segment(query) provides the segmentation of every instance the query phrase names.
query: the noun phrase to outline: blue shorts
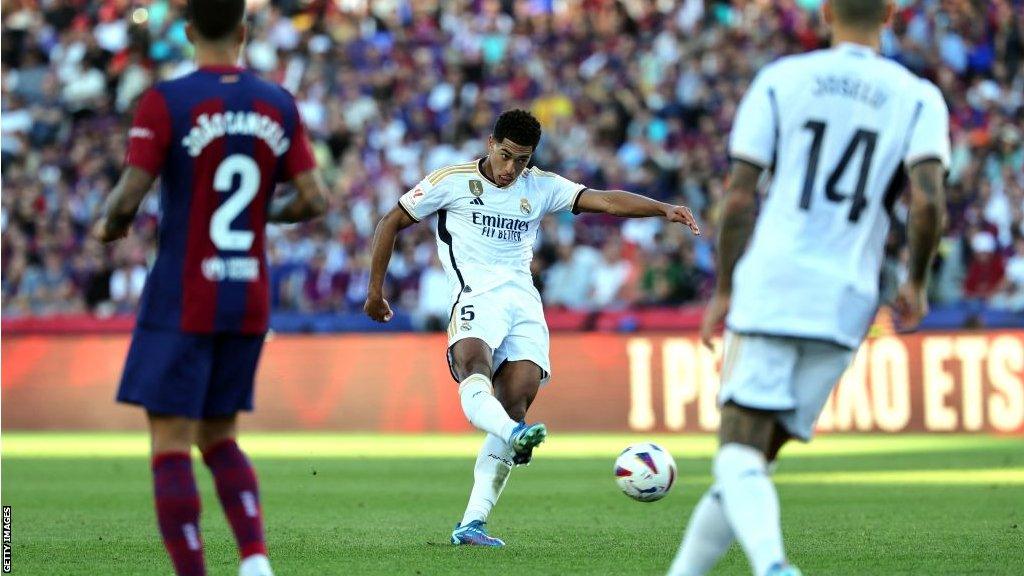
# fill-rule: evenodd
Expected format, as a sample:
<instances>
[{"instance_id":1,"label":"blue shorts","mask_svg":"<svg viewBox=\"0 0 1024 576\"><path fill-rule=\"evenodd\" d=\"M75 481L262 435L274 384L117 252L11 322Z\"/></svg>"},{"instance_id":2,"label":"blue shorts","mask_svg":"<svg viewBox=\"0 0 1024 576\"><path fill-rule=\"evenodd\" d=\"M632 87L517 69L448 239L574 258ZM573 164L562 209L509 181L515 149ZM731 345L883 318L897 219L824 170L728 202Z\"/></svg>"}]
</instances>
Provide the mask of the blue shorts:
<instances>
[{"instance_id":1,"label":"blue shorts","mask_svg":"<svg viewBox=\"0 0 1024 576\"><path fill-rule=\"evenodd\" d=\"M265 335L229 334L191 334L178 331L137 328L134 333L117 396L117 401L144 406L151 413L180 416L194 419L229 416L239 411L252 409L254 379Z\"/></svg>"}]
</instances>

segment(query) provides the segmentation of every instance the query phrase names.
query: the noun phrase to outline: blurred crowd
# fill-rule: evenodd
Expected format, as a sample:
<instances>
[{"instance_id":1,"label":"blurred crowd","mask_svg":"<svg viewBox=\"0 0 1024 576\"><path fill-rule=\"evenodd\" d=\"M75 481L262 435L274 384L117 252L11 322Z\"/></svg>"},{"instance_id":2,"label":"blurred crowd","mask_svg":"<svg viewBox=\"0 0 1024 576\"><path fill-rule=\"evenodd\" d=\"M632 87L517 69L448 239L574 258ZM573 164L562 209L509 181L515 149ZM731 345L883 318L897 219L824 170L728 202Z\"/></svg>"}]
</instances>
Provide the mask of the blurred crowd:
<instances>
[{"instance_id":1,"label":"blurred crowd","mask_svg":"<svg viewBox=\"0 0 1024 576\"><path fill-rule=\"evenodd\" d=\"M777 57L825 46L828 34L813 1L606 0L265 0L252 2L245 65L294 92L333 196L329 216L312 224L270 228L269 254L274 309L315 312L360 310L367 289L369 241L378 218L425 174L441 166L480 157L495 116L504 108L529 108L546 130L534 163L595 188L620 188L692 207L705 232L699 239L654 219L623 221L599 215L548 217L536 249L534 276L548 306L593 309L685 305L706 299L713 284L717 213L727 167L726 141L738 101L757 70ZM191 51L184 34L183 1L5 0L3 4L2 89L2 310L4 317L91 311L103 315L133 310L155 249L158 203L151 193L128 239L108 248L88 238L88 228L119 173L124 153L126 127L138 96L155 81L190 72ZM948 192L950 222L935 268L933 302L1024 310L1024 9L1021 0L920 0L900 3L893 26L884 33L882 52L939 85L951 110L953 153ZM388 298L428 326L442 325L448 314L447 285L435 253L432 226L418 225L401 233L388 277ZM889 292L906 272L905 206L896 207L882 284Z\"/></svg>"}]
</instances>

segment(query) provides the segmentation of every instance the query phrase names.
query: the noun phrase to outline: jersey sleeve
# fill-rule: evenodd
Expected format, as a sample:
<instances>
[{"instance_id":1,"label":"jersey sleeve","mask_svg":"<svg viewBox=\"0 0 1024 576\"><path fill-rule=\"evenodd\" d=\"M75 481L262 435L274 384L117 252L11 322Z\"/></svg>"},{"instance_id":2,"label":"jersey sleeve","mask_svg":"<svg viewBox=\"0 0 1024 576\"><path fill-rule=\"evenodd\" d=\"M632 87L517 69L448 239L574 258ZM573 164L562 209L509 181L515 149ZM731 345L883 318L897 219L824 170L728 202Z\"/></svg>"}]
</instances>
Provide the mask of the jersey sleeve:
<instances>
[{"instance_id":1,"label":"jersey sleeve","mask_svg":"<svg viewBox=\"0 0 1024 576\"><path fill-rule=\"evenodd\" d=\"M907 142L907 148L903 161L908 168L924 160L939 160L944 167L948 167L950 162L949 115L947 106L938 88L925 81L921 81L924 86L922 97L918 102L912 119Z\"/></svg>"},{"instance_id":2,"label":"jersey sleeve","mask_svg":"<svg viewBox=\"0 0 1024 576\"><path fill-rule=\"evenodd\" d=\"M540 171L540 175L537 177L542 179L550 196L549 212L571 211L575 214L578 213L577 208L579 198L582 192L587 189L587 186L573 181L556 174Z\"/></svg>"},{"instance_id":3,"label":"jersey sleeve","mask_svg":"<svg viewBox=\"0 0 1024 576\"><path fill-rule=\"evenodd\" d=\"M418 222L438 211L447 207L450 202L450 179L443 179L435 184L431 184L429 178L425 178L417 186L403 194L399 199L399 206L414 220Z\"/></svg>"},{"instance_id":4,"label":"jersey sleeve","mask_svg":"<svg viewBox=\"0 0 1024 576\"><path fill-rule=\"evenodd\" d=\"M160 174L166 158L171 138L171 120L166 101L162 93L155 88L150 88L142 96L137 106L128 137L125 165L138 167L155 176Z\"/></svg>"},{"instance_id":5,"label":"jersey sleeve","mask_svg":"<svg viewBox=\"0 0 1024 576\"><path fill-rule=\"evenodd\" d=\"M316 161L309 138L300 114L294 101L289 94L294 122L294 127L290 136L290 145L283 158L283 167L280 178L282 182L289 182L302 173L316 168Z\"/></svg>"},{"instance_id":6,"label":"jersey sleeve","mask_svg":"<svg viewBox=\"0 0 1024 576\"><path fill-rule=\"evenodd\" d=\"M735 115L729 141L729 154L730 158L749 162L766 169L771 168L776 154L777 136L779 128L779 110L775 95L767 76L768 68L757 75L742 98Z\"/></svg>"}]
</instances>

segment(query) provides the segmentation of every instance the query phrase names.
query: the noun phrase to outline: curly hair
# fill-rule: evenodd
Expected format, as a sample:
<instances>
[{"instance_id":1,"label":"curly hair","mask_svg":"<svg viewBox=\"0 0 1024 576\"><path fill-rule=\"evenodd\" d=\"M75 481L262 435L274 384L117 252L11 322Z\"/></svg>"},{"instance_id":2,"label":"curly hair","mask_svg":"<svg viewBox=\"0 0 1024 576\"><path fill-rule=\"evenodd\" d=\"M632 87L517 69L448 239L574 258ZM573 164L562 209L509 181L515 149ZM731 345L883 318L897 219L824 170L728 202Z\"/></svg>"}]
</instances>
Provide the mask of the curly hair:
<instances>
[{"instance_id":1,"label":"curly hair","mask_svg":"<svg viewBox=\"0 0 1024 576\"><path fill-rule=\"evenodd\" d=\"M493 129L493 137L495 141L500 142L507 138L518 145L530 147L535 150L541 138L542 131L540 123L530 112L520 109L511 109L503 112L498 118Z\"/></svg>"},{"instance_id":2,"label":"curly hair","mask_svg":"<svg viewBox=\"0 0 1024 576\"><path fill-rule=\"evenodd\" d=\"M188 0L187 8L188 20L205 40L215 41L227 37L230 33L235 31L242 22L245 15L246 0Z\"/></svg>"}]
</instances>

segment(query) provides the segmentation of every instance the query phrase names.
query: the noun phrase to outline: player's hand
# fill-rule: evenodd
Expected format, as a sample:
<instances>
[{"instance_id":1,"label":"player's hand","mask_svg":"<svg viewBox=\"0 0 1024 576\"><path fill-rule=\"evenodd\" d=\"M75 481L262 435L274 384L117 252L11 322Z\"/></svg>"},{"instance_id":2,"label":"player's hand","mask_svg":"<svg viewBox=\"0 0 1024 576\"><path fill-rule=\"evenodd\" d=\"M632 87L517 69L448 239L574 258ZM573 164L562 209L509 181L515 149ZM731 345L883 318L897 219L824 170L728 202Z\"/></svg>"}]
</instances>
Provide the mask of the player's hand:
<instances>
[{"instance_id":1,"label":"player's hand","mask_svg":"<svg viewBox=\"0 0 1024 576\"><path fill-rule=\"evenodd\" d=\"M730 307L731 296L716 293L712 298L705 309L701 327L701 339L704 345L710 350L714 350L712 339L718 328L724 321Z\"/></svg>"},{"instance_id":2,"label":"player's hand","mask_svg":"<svg viewBox=\"0 0 1024 576\"><path fill-rule=\"evenodd\" d=\"M681 223L689 227L689 228L694 235L701 235L700 229L690 209L684 206L670 206L665 213L665 218L671 222Z\"/></svg>"},{"instance_id":3,"label":"player's hand","mask_svg":"<svg viewBox=\"0 0 1024 576\"><path fill-rule=\"evenodd\" d=\"M364 312L372 319L377 322L389 322L393 317L393 313L386 299L379 296L368 296L364 304Z\"/></svg>"},{"instance_id":4,"label":"player's hand","mask_svg":"<svg viewBox=\"0 0 1024 576\"><path fill-rule=\"evenodd\" d=\"M910 282L901 285L892 306L896 316L897 329L902 332L915 330L923 318L928 312L928 306L926 288Z\"/></svg>"},{"instance_id":5,"label":"player's hand","mask_svg":"<svg viewBox=\"0 0 1024 576\"><path fill-rule=\"evenodd\" d=\"M118 240L127 236L128 229L124 229L117 231L111 231L108 226L106 217L101 217L94 225L92 229L91 234L95 239L103 243L108 243Z\"/></svg>"}]
</instances>

